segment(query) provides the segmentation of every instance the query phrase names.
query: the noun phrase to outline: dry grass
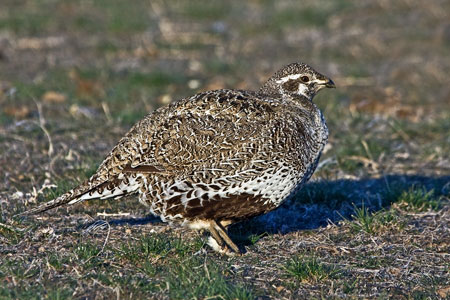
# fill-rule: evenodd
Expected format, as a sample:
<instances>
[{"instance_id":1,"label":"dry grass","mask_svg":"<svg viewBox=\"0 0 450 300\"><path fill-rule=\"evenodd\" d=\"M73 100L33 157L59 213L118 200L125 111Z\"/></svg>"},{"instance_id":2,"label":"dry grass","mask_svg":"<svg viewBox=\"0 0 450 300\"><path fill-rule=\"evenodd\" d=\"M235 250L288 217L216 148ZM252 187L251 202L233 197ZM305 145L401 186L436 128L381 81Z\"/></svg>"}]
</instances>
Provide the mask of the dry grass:
<instances>
[{"instance_id":1,"label":"dry grass","mask_svg":"<svg viewBox=\"0 0 450 300\"><path fill-rule=\"evenodd\" d=\"M450 261L449 207L450 183L450 119L448 75L450 71L450 5L444 1L303 1L301 5L293 1L179 1L168 4L157 1L133 1L133 5L119 0L65 1L2 1L0 12L0 171L3 176L0 181L0 299L133 298L192 299L314 299L323 298L444 299L450 297L449 275ZM293 200L271 213L234 226L231 230L232 238L248 250L243 257L229 258L212 253L204 244L206 236L163 224L153 217L133 197L115 202L96 201L26 219L12 217L17 213L56 196L88 177L105 155L132 124L146 113L173 100L203 90L221 88L255 88L270 74L284 64L299 60L309 63L335 80L339 89L320 94L316 101L323 110L330 128L330 140L314 178Z\"/></svg>"}]
</instances>

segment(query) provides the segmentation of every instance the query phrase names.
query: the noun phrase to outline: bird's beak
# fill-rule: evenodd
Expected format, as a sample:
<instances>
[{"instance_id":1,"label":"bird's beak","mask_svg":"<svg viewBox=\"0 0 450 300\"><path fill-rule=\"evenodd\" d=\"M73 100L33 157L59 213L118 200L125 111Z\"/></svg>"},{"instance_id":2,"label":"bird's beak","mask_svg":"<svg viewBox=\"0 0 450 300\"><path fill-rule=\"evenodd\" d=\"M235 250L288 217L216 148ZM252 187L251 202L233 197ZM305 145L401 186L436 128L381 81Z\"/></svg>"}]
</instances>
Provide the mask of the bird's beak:
<instances>
[{"instance_id":1,"label":"bird's beak","mask_svg":"<svg viewBox=\"0 0 450 300\"><path fill-rule=\"evenodd\" d=\"M330 79L328 79L325 83L325 87L330 88L336 88L336 86L334 82Z\"/></svg>"},{"instance_id":2,"label":"bird's beak","mask_svg":"<svg viewBox=\"0 0 450 300\"><path fill-rule=\"evenodd\" d=\"M326 87L327 88L336 88L335 83L330 79L324 76L324 77L319 80L316 81L317 85L317 89L318 91Z\"/></svg>"}]
</instances>

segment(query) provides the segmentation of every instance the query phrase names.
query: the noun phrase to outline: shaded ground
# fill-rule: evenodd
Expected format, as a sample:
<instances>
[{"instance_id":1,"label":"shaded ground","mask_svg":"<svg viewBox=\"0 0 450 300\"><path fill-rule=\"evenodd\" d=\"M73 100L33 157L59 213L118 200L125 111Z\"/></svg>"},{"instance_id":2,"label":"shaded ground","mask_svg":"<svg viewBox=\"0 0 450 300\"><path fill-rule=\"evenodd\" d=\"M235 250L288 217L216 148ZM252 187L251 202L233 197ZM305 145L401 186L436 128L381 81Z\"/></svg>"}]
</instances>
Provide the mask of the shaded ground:
<instances>
[{"instance_id":1,"label":"shaded ground","mask_svg":"<svg viewBox=\"0 0 450 300\"><path fill-rule=\"evenodd\" d=\"M449 208L450 180L450 87L447 82L450 71L450 6L448 1L398 1L394 4L383 1L285 1L177 1L167 5L157 1L107 1L5 0L0 6L0 298L156 298L263 299L362 298L435 299L450 297L449 274L450 263ZM152 110L171 101L204 90L227 87L256 89L263 80L281 66L294 61L307 62L336 82L338 90L322 92L315 100L323 111L330 128L330 140L313 180L291 201L272 213L234 226L231 235L247 252L243 257L229 258L212 253L205 245L206 236L160 223L131 197L119 202L96 201L26 219L14 218L15 214L58 195L92 174L101 160L133 123Z\"/></svg>"}]
</instances>

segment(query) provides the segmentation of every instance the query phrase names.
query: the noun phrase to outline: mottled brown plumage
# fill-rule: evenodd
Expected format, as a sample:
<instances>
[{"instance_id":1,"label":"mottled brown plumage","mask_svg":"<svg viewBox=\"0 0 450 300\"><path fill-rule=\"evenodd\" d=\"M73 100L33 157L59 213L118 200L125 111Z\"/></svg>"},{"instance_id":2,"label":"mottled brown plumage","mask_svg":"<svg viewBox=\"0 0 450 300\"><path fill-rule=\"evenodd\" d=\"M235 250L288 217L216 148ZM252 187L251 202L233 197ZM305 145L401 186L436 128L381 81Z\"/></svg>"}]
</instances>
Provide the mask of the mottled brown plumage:
<instances>
[{"instance_id":1,"label":"mottled brown plumage","mask_svg":"<svg viewBox=\"0 0 450 300\"><path fill-rule=\"evenodd\" d=\"M154 111L136 124L118 143L90 179L58 198L26 213L37 213L59 206L97 198L117 198L127 194L138 193L141 202L149 206L151 212L165 221L176 222L195 228L207 228L212 234L211 244L224 252L239 252L238 248L225 233L225 227L237 221L265 213L276 208L287 198L292 195L309 179L317 165L322 150L327 140L328 131L321 113L311 100L322 87L334 87L334 83L305 64L295 63L283 68L270 78L259 91L225 90L207 91L178 101Z\"/></svg>"}]
</instances>

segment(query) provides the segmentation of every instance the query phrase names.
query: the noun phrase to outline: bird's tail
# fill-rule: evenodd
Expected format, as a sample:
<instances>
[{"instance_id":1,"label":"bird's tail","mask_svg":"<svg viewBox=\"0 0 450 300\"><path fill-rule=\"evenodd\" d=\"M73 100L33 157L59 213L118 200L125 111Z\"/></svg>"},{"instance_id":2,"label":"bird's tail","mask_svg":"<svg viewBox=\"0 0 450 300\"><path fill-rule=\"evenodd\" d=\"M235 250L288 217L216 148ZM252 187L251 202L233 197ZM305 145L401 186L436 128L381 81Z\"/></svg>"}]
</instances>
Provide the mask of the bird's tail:
<instances>
[{"instance_id":1,"label":"bird's tail","mask_svg":"<svg viewBox=\"0 0 450 300\"><path fill-rule=\"evenodd\" d=\"M42 204L36 207L19 214L20 215L31 215L41 213L51 209L56 208L61 206L70 205L89 199L86 195L88 195L94 190L96 186L92 187L88 181L52 200Z\"/></svg>"},{"instance_id":2,"label":"bird's tail","mask_svg":"<svg viewBox=\"0 0 450 300\"><path fill-rule=\"evenodd\" d=\"M20 215L31 215L41 213L56 207L73 204L69 202L76 200L77 200L76 195L75 198L71 190L68 192L56 198L37 207L31 209L19 214Z\"/></svg>"},{"instance_id":3,"label":"bird's tail","mask_svg":"<svg viewBox=\"0 0 450 300\"><path fill-rule=\"evenodd\" d=\"M41 213L51 209L63 206L71 205L88 200L97 199L119 198L125 194L135 192L140 186L135 182L129 182L131 181L117 178L111 179L104 181L99 181L91 179L87 181L75 188L54 199L39 206L19 214L20 215L31 215Z\"/></svg>"}]
</instances>

